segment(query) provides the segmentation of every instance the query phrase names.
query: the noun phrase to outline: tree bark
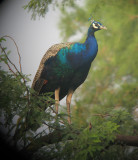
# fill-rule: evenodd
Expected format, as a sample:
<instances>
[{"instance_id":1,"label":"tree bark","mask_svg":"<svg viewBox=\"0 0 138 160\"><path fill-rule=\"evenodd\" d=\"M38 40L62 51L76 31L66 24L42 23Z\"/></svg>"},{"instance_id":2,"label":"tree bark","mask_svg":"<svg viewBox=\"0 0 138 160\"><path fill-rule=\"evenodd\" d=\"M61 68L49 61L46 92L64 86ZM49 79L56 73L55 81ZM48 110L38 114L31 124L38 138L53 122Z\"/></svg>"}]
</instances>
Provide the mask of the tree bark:
<instances>
[{"instance_id":1,"label":"tree bark","mask_svg":"<svg viewBox=\"0 0 138 160\"><path fill-rule=\"evenodd\" d=\"M137 136L133 136L121 135L116 135L115 143L123 145L134 146L138 147L138 134Z\"/></svg>"}]
</instances>

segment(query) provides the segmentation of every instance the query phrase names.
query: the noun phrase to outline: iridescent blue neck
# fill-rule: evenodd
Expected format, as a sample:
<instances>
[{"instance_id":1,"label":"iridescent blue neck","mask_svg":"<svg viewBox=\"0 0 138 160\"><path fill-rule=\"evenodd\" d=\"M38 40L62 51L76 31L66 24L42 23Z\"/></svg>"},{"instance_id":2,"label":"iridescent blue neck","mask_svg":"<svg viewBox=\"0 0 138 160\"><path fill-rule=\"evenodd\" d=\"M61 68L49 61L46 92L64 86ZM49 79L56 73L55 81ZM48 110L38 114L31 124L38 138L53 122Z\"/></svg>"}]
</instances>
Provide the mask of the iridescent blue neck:
<instances>
[{"instance_id":1,"label":"iridescent blue neck","mask_svg":"<svg viewBox=\"0 0 138 160\"><path fill-rule=\"evenodd\" d=\"M84 44L86 46L86 50L87 56L90 61L93 61L96 55L98 50L98 46L97 41L94 35L94 31L95 32L93 28L90 26L90 29L89 27L87 38Z\"/></svg>"},{"instance_id":2,"label":"iridescent blue neck","mask_svg":"<svg viewBox=\"0 0 138 160\"><path fill-rule=\"evenodd\" d=\"M94 29L91 24L88 30L87 36L89 37L90 36L94 36L94 32L96 31Z\"/></svg>"},{"instance_id":3,"label":"iridescent blue neck","mask_svg":"<svg viewBox=\"0 0 138 160\"><path fill-rule=\"evenodd\" d=\"M91 43L92 45L93 41L96 41L94 34L95 33L94 29L90 26L88 30L87 36L86 40L84 44L86 45L90 45L91 47Z\"/></svg>"}]
</instances>

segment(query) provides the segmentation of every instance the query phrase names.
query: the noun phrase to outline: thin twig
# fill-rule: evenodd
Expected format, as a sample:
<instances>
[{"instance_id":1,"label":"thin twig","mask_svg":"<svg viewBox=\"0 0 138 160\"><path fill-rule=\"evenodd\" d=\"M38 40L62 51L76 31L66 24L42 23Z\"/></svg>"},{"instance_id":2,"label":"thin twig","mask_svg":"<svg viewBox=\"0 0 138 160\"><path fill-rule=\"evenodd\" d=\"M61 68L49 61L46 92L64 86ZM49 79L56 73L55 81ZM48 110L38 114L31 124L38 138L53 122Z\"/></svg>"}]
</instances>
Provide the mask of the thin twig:
<instances>
[{"instance_id":1,"label":"thin twig","mask_svg":"<svg viewBox=\"0 0 138 160\"><path fill-rule=\"evenodd\" d=\"M42 123L44 124L50 128L60 131L61 131L61 130L50 125L45 122Z\"/></svg>"},{"instance_id":2,"label":"thin twig","mask_svg":"<svg viewBox=\"0 0 138 160\"><path fill-rule=\"evenodd\" d=\"M108 116L112 116L109 114L104 114L106 115L102 114L92 114L92 116L99 116L103 118Z\"/></svg>"},{"instance_id":3,"label":"thin twig","mask_svg":"<svg viewBox=\"0 0 138 160\"><path fill-rule=\"evenodd\" d=\"M21 72L22 72L21 59L21 58L18 47L15 41L11 36L6 35L2 37L2 38L6 37L12 40L14 43L16 47L19 58L20 71Z\"/></svg>"},{"instance_id":4,"label":"thin twig","mask_svg":"<svg viewBox=\"0 0 138 160\"><path fill-rule=\"evenodd\" d=\"M10 63L15 69L18 73L19 72L17 68L13 62L9 59L7 54L4 49L1 45L0 43L0 47L4 53L7 59Z\"/></svg>"},{"instance_id":5,"label":"thin twig","mask_svg":"<svg viewBox=\"0 0 138 160\"><path fill-rule=\"evenodd\" d=\"M16 73L13 71L8 63L9 62L5 63L8 67L11 72L17 77ZM3 52L5 51L2 47L0 43L0 47ZM5 54L6 56L7 59L7 54Z\"/></svg>"},{"instance_id":6,"label":"thin twig","mask_svg":"<svg viewBox=\"0 0 138 160\"><path fill-rule=\"evenodd\" d=\"M48 107L57 115L56 111L50 106Z\"/></svg>"},{"instance_id":7,"label":"thin twig","mask_svg":"<svg viewBox=\"0 0 138 160\"><path fill-rule=\"evenodd\" d=\"M64 122L59 120L59 122L65 125L65 123Z\"/></svg>"}]
</instances>

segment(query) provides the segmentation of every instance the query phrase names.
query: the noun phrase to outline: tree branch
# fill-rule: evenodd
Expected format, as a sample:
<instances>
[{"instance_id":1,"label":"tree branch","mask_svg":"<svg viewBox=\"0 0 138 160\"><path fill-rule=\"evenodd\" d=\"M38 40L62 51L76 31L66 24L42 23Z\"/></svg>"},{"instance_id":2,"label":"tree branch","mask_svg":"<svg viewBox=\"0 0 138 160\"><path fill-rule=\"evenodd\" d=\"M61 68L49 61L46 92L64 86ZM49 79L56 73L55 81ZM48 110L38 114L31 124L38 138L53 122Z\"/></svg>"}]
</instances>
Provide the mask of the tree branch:
<instances>
[{"instance_id":1,"label":"tree branch","mask_svg":"<svg viewBox=\"0 0 138 160\"><path fill-rule=\"evenodd\" d=\"M115 143L118 144L131 146L135 146L138 147L138 135L134 136L120 135L116 135Z\"/></svg>"}]
</instances>

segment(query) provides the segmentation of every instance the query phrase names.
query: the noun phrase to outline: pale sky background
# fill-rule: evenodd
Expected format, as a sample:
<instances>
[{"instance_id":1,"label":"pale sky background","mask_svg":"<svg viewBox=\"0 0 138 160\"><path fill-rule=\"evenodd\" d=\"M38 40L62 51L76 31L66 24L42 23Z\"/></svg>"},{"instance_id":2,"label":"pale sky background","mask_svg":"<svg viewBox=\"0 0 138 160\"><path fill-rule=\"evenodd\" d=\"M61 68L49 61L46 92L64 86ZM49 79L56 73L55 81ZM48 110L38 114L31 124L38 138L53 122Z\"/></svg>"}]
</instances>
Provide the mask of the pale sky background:
<instances>
[{"instance_id":1,"label":"pale sky background","mask_svg":"<svg viewBox=\"0 0 138 160\"><path fill-rule=\"evenodd\" d=\"M45 17L46 18L39 18L38 16L36 20L31 20L31 13L26 10L23 9L23 6L27 4L30 0L4 0L0 5L0 37L7 35L11 36L16 42L18 46L21 57L22 70L24 74L31 74L30 79L31 79L30 86L38 68L40 62L43 56L48 49L50 47L55 44L63 42L61 37L60 36L60 31L58 28L58 23L60 19L60 13L59 9L53 10L52 6L49 7L49 10ZM18 57L15 46L11 40L7 39L6 43L2 43L2 45L4 45L9 48L7 49L11 51L10 58L19 69ZM71 41L79 39L82 35L80 34L79 36L75 35L74 38L70 39ZM76 0L76 3L77 1L79 5L82 5L83 0ZM63 99L60 103L61 105L65 105L65 99ZM3 64L2 67L6 69L6 68Z\"/></svg>"},{"instance_id":2,"label":"pale sky background","mask_svg":"<svg viewBox=\"0 0 138 160\"><path fill-rule=\"evenodd\" d=\"M22 7L30 1L28 0L5 0L0 6L0 37L6 35L13 37L17 44L18 45L21 56L22 66L23 73L27 74L31 74L31 80L32 80L37 70L42 57L50 46L54 44L62 42L61 41L60 34L59 30L57 26L59 20L60 12L58 9L54 10L50 7L49 11L45 17L46 18L38 18L38 16L36 20L31 20L31 13L28 13L26 9L25 11ZM8 44L8 49L12 51L11 54L12 61L17 65L18 65L18 56L13 43L9 39L6 44L6 47Z\"/></svg>"}]
</instances>

